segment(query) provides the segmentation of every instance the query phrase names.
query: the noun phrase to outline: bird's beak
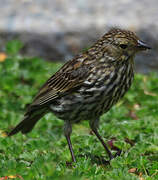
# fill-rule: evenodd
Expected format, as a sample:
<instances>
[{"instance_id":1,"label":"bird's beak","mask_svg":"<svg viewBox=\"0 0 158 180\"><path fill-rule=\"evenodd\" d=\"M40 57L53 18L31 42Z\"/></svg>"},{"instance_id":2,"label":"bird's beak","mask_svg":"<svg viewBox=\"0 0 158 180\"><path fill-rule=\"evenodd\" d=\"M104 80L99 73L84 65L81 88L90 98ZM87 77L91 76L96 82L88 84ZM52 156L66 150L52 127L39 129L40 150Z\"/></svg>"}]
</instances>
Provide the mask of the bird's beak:
<instances>
[{"instance_id":1,"label":"bird's beak","mask_svg":"<svg viewBox=\"0 0 158 180\"><path fill-rule=\"evenodd\" d=\"M150 47L142 41L138 40L137 43L138 43L137 46L138 50L144 50L151 49L151 47Z\"/></svg>"}]
</instances>

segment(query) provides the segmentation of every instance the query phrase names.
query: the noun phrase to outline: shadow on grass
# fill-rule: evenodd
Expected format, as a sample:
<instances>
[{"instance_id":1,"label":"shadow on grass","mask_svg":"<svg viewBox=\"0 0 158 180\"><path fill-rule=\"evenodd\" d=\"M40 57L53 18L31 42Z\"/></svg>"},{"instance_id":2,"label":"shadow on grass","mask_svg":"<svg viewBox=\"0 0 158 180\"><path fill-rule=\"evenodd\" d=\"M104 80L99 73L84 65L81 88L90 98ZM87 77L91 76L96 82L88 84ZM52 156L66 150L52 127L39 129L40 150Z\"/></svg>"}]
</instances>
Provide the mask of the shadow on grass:
<instances>
[{"instance_id":1,"label":"shadow on grass","mask_svg":"<svg viewBox=\"0 0 158 180\"><path fill-rule=\"evenodd\" d=\"M110 165L110 161L112 160L106 160L104 156L100 156L94 155L90 153L87 153L83 155L82 154L77 157L83 157L90 158L93 165L94 164L101 165L106 165L104 166ZM114 158L121 155L121 150L119 150L114 154Z\"/></svg>"}]
</instances>

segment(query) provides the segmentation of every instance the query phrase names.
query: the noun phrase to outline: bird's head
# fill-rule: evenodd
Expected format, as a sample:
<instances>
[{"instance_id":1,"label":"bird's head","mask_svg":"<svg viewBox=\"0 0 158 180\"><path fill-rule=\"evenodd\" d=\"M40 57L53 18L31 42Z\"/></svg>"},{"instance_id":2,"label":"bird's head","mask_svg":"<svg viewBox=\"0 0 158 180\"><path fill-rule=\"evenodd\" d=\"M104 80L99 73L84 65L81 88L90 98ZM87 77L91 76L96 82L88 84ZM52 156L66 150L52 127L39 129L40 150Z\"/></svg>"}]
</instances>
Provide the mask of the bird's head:
<instances>
[{"instance_id":1,"label":"bird's head","mask_svg":"<svg viewBox=\"0 0 158 180\"><path fill-rule=\"evenodd\" d=\"M150 49L150 47L142 41L131 31L124 30L120 29L113 28L107 33L103 36L104 41L106 45L105 47L107 52L113 57L114 57L119 60L125 60L128 58L133 56L138 52L145 50Z\"/></svg>"}]
</instances>

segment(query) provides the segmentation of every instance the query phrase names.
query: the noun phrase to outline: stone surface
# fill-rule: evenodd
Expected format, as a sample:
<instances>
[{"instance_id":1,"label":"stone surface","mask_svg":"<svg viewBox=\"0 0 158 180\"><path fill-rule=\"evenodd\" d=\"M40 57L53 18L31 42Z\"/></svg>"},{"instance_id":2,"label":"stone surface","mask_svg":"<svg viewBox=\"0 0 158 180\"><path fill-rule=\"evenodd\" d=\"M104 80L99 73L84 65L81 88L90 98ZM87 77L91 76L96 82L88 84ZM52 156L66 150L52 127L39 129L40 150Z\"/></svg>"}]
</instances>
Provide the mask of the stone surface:
<instances>
[{"instance_id":1,"label":"stone surface","mask_svg":"<svg viewBox=\"0 0 158 180\"><path fill-rule=\"evenodd\" d=\"M153 48L150 52L137 56L136 63L136 70L145 73L153 70L158 71L158 0L117 0L119 1L113 0L108 1L102 0L29 0L0 0L0 1L0 45L2 51L6 41L12 39L17 38L24 42L25 46L22 52L23 54L31 56L38 56L53 60L68 60L85 48L90 46L94 42L112 26L117 26L135 31L139 36Z\"/></svg>"}]
</instances>

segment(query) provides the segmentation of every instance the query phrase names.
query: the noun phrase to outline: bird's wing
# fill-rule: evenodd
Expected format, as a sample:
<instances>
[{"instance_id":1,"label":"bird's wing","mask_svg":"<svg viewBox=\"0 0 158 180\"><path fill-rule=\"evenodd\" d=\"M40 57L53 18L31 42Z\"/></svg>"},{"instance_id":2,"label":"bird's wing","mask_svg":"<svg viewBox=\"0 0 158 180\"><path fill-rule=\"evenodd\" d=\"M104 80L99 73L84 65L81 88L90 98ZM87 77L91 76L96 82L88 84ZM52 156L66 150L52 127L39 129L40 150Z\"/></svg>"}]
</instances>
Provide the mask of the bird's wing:
<instances>
[{"instance_id":1,"label":"bird's wing","mask_svg":"<svg viewBox=\"0 0 158 180\"><path fill-rule=\"evenodd\" d=\"M89 70L89 68L88 66L83 64L81 60L80 61L75 59L72 60L68 62L51 77L48 80L42 87L38 93L35 97L31 105L30 104L30 108L34 106L42 106L47 104L53 100L57 98L62 96L75 88L81 85L86 78L88 74ZM82 60L86 58L84 56L84 58Z\"/></svg>"}]
</instances>

